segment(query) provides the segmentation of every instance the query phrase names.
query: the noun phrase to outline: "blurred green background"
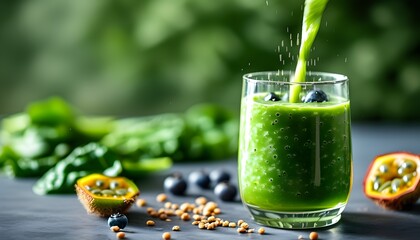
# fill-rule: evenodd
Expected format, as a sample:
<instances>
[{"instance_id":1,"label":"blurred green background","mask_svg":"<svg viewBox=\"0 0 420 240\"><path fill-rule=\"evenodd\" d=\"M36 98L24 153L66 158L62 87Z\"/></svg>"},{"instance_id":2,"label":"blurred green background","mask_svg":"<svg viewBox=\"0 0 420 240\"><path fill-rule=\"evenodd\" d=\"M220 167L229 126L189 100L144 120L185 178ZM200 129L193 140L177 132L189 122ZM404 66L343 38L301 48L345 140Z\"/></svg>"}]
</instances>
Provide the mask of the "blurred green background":
<instances>
[{"instance_id":1,"label":"blurred green background","mask_svg":"<svg viewBox=\"0 0 420 240\"><path fill-rule=\"evenodd\" d=\"M224 1L190 0L59 0L17 1L0 1L0 115L21 111L29 102L46 98L53 95L62 97L85 113L113 115L147 115L165 112L179 112L196 103L213 102L222 104L238 112L241 90L241 76L247 72L295 68L297 51L296 41L300 30L304 0L236 0ZM352 117L354 121L420 121L420 63L419 0L347 1L331 0L324 15L323 22L312 52L313 61L308 70L336 72L348 75L351 80Z\"/></svg>"}]
</instances>

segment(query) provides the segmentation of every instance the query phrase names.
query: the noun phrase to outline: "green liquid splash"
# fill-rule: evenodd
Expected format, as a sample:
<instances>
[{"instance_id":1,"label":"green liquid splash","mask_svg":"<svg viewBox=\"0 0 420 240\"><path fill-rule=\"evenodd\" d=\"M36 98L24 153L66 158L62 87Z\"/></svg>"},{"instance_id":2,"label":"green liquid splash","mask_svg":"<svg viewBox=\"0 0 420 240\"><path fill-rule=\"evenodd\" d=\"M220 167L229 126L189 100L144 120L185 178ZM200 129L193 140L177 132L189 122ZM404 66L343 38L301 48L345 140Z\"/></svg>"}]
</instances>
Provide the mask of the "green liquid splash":
<instances>
[{"instance_id":1,"label":"green liquid splash","mask_svg":"<svg viewBox=\"0 0 420 240\"><path fill-rule=\"evenodd\" d=\"M295 77L290 81L295 82L304 82L306 74L306 62L308 58L311 48L320 26L322 15L327 4L329 0L305 0L305 5L303 18L301 38L301 45L299 51L299 56L297 64L295 71ZM292 85L290 89L289 102L295 103L300 101L299 94L301 90L301 86L297 84Z\"/></svg>"}]
</instances>

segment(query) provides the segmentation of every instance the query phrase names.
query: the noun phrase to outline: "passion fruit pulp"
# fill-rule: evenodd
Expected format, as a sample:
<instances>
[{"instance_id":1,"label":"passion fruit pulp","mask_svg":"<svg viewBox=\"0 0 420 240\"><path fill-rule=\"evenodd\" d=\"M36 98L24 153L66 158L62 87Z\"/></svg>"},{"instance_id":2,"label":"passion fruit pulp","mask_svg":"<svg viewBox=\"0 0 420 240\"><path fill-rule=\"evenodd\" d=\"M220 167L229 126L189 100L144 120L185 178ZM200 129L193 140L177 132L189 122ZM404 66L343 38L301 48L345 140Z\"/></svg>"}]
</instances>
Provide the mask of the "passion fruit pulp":
<instances>
[{"instance_id":1,"label":"passion fruit pulp","mask_svg":"<svg viewBox=\"0 0 420 240\"><path fill-rule=\"evenodd\" d=\"M75 186L77 195L80 201L88 213L103 217L108 217L113 214L118 213L126 213L135 201L140 192L136 185L130 180L124 177L110 177L100 174L92 174L78 180Z\"/></svg>"},{"instance_id":2,"label":"passion fruit pulp","mask_svg":"<svg viewBox=\"0 0 420 240\"><path fill-rule=\"evenodd\" d=\"M401 210L409 208L420 198L420 159L419 155L406 152L393 152L377 156L370 165L367 172L363 183L364 187L364 192L367 197L371 199L380 206L387 209L397 210Z\"/></svg>"}]
</instances>

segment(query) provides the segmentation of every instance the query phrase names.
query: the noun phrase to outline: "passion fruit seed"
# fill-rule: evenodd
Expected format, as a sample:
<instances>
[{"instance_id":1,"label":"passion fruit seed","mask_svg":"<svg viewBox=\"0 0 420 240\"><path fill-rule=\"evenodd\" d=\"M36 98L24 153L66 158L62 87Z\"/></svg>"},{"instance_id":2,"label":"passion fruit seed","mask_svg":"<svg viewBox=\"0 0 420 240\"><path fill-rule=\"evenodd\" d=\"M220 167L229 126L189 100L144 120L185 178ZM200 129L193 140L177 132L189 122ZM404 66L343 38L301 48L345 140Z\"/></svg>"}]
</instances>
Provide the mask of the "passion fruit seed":
<instances>
[{"instance_id":1,"label":"passion fruit seed","mask_svg":"<svg viewBox=\"0 0 420 240\"><path fill-rule=\"evenodd\" d=\"M411 174L407 174L402 177L402 179L404 183L408 183L413 179L414 175L412 172Z\"/></svg>"},{"instance_id":2,"label":"passion fruit seed","mask_svg":"<svg viewBox=\"0 0 420 240\"><path fill-rule=\"evenodd\" d=\"M127 194L129 190L125 188L115 189L117 190L109 189L100 189L98 188L84 187L88 190L93 194L99 196L108 196L106 197L112 196L114 197L123 196Z\"/></svg>"},{"instance_id":3,"label":"passion fruit seed","mask_svg":"<svg viewBox=\"0 0 420 240\"><path fill-rule=\"evenodd\" d=\"M111 181L110 184L110 189L116 189L119 185L120 184L116 181Z\"/></svg>"},{"instance_id":4,"label":"passion fruit seed","mask_svg":"<svg viewBox=\"0 0 420 240\"><path fill-rule=\"evenodd\" d=\"M100 180L96 180L95 183L96 186L100 188L103 187L104 183L104 181Z\"/></svg>"},{"instance_id":5,"label":"passion fruit seed","mask_svg":"<svg viewBox=\"0 0 420 240\"><path fill-rule=\"evenodd\" d=\"M413 161L408 159L395 159L393 164L389 162L381 164L378 168L378 174L374 177L373 184L373 190L383 193L396 193L401 189L410 185L410 181L412 180L416 173L417 164ZM391 165L399 169L395 172L399 175L392 175Z\"/></svg>"},{"instance_id":6,"label":"passion fruit seed","mask_svg":"<svg viewBox=\"0 0 420 240\"><path fill-rule=\"evenodd\" d=\"M122 196L127 194L128 190L123 188L121 189L119 189L115 190L115 194L118 195Z\"/></svg>"},{"instance_id":7,"label":"passion fruit seed","mask_svg":"<svg viewBox=\"0 0 420 240\"><path fill-rule=\"evenodd\" d=\"M396 178L392 180L391 184L391 188L393 192L397 192L400 188L403 182L402 181L400 178Z\"/></svg>"},{"instance_id":8,"label":"passion fruit seed","mask_svg":"<svg viewBox=\"0 0 420 240\"><path fill-rule=\"evenodd\" d=\"M97 195L99 195L100 197L101 193L101 190L99 189L93 189L91 190L90 190L92 194Z\"/></svg>"},{"instance_id":9,"label":"passion fruit seed","mask_svg":"<svg viewBox=\"0 0 420 240\"><path fill-rule=\"evenodd\" d=\"M113 190L107 189L105 189L101 191L101 194L105 196L110 196L115 195L115 192Z\"/></svg>"},{"instance_id":10,"label":"passion fruit seed","mask_svg":"<svg viewBox=\"0 0 420 240\"><path fill-rule=\"evenodd\" d=\"M376 179L373 184L373 188L375 191L379 191L379 189L383 183L383 180L381 179Z\"/></svg>"},{"instance_id":11,"label":"passion fruit seed","mask_svg":"<svg viewBox=\"0 0 420 240\"><path fill-rule=\"evenodd\" d=\"M380 173L385 174L389 173L389 166L387 164L384 164L380 165L378 169Z\"/></svg>"},{"instance_id":12,"label":"passion fruit seed","mask_svg":"<svg viewBox=\"0 0 420 240\"><path fill-rule=\"evenodd\" d=\"M379 187L378 192L384 192L386 189L391 187L391 181L387 181Z\"/></svg>"},{"instance_id":13,"label":"passion fruit seed","mask_svg":"<svg viewBox=\"0 0 420 240\"><path fill-rule=\"evenodd\" d=\"M109 184L109 188L105 188L105 182L102 180L96 180L94 186L92 186L86 185L85 188L93 194L99 196L104 196L108 197L110 196L117 197L126 195L129 191L127 188L119 188L120 185L118 181L111 181Z\"/></svg>"},{"instance_id":14,"label":"passion fruit seed","mask_svg":"<svg viewBox=\"0 0 420 240\"><path fill-rule=\"evenodd\" d=\"M409 160L408 161L404 161L398 169L397 172L400 176L402 176L408 173L410 173L416 170L416 166L417 167L415 163Z\"/></svg>"}]
</instances>

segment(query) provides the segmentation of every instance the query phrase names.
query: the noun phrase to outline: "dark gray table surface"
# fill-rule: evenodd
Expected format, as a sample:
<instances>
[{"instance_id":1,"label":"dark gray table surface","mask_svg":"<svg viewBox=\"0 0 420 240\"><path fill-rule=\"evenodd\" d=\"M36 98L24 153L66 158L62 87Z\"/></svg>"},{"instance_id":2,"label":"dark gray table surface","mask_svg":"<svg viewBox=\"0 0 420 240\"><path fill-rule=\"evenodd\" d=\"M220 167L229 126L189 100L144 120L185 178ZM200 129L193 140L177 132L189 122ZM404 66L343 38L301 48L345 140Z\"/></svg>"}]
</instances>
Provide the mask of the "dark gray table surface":
<instances>
[{"instance_id":1,"label":"dark gray table surface","mask_svg":"<svg viewBox=\"0 0 420 240\"><path fill-rule=\"evenodd\" d=\"M362 180L369 164L376 155L394 151L407 151L420 154L420 125L364 124L353 124L354 182L351 197L340 222L332 227L317 230L321 239L420 239L420 202L409 211L391 211L382 209L365 197L362 191ZM37 196L32 191L33 179L10 179L0 174L0 239L116 239L115 233L111 232L108 227L105 219L87 214L75 195ZM150 218L146 213L146 209L133 206L128 214L129 223L125 230L127 239L161 239L162 232L167 231L171 232L173 239L298 239L299 234L307 239L311 230L284 230L265 227L267 234L261 235L256 233L240 234L233 229L219 227L213 231L199 229L191 224L191 221L186 222L173 217L171 222L157 221L155 227L147 227L145 223ZM193 202L195 198L199 194L219 203L222 211L219 217L229 220L235 220L242 219L248 222L252 228L258 229L260 226L254 223L240 202L226 203L220 202L216 199L211 191L200 192L190 187L186 197L177 197L169 196L169 201L176 203ZM155 201L156 194L163 192L162 183L166 172L137 182L142 192L140 196L148 201L149 206L158 208L163 205ZM198 169L210 170L218 168L228 169L236 177L236 160L232 160L194 164L176 164L171 171L180 171L185 174ZM177 232L170 231L173 225L181 226L181 231Z\"/></svg>"}]
</instances>

